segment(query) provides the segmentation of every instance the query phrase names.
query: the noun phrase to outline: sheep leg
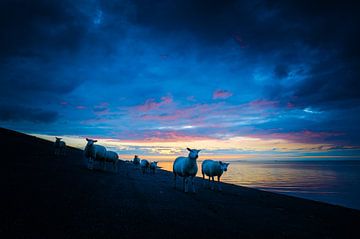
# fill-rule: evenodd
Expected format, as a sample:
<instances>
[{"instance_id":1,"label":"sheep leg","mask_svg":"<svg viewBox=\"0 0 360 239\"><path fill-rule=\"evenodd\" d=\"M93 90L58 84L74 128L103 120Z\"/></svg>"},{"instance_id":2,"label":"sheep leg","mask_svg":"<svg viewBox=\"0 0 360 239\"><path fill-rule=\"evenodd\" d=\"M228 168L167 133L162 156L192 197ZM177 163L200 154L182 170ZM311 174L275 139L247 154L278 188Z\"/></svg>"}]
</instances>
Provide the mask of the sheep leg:
<instances>
[{"instance_id":1,"label":"sheep leg","mask_svg":"<svg viewBox=\"0 0 360 239\"><path fill-rule=\"evenodd\" d=\"M211 186L211 180L209 175L208 182L208 188L212 187Z\"/></svg>"},{"instance_id":2,"label":"sheep leg","mask_svg":"<svg viewBox=\"0 0 360 239\"><path fill-rule=\"evenodd\" d=\"M194 181L194 177L191 177L191 178L192 192L195 193L196 193L195 188Z\"/></svg>"},{"instance_id":3,"label":"sheep leg","mask_svg":"<svg viewBox=\"0 0 360 239\"><path fill-rule=\"evenodd\" d=\"M212 176L212 179L211 190L214 190L214 182L215 184L214 180L214 176Z\"/></svg>"},{"instance_id":4,"label":"sheep leg","mask_svg":"<svg viewBox=\"0 0 360 239\"><path fill-rule=\"evenodd\" d=\"M174 174L173 185L174 189L176 189L176 174Z\"/></svg>"},{"instance_id":5,"label":"sheep leg","mask_svg":"<svg viewBox=\"0 0 360 239\"><path fill-rule=\"evenodd\" d=\"M205 177L204 173L202 173L203 181L203 186L204 188L206 184Z\"/></svg>"},{"instance_id":6,"label":"sheep leg","mask_svg":"<svg viewBox=\"0 0 360 239\"><path fill-rule=\"evenodd\" d=\"M222 191L220 180L220 176L216 177L218 178L218 190L221 191Z\"/></svg>"},{"instance_id":7,"label":"sheep leg","mask_svg":"<svg viewBox=\"0 0 360 239\"><path fill-rule=\"evenodd\" d=\"M93 170L93 159L90 157L88 160L88 168L91 170Z\"/></svg>"},{"instance_id":8,"label":"sheep leg","mask_svg":"<svg viewBox=\"0 0 360 239\"><path fill-rule=\"evenodd\" d=\"M183 188L184 192L188 193L186 192L188 192L187 181L187 177L183 177Z\"/></svg>"}]
</instances>

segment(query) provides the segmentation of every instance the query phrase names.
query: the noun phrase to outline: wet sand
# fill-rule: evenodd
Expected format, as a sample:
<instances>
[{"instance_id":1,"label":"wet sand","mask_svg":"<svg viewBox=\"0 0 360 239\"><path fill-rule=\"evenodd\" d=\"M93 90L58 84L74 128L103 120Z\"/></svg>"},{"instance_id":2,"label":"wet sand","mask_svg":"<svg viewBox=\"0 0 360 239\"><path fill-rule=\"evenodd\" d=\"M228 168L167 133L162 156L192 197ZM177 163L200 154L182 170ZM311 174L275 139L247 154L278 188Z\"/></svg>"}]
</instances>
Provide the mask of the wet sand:
<instances>
[{"instance_id":1,"label":"wet sand","mask_svg":"<svg viewBox=\"0 0 360 239\"><path fill-rule=\"evenodd\" d=\"M197 194L186 194L180 190L180 179L176 190L172 186L172 173L158 169L155 175L149 174L142 175L139 169L130 163L122 162L118 164L118 173L111 172L110 167L108 171L96 170L90 171L85 167L82 150L68 147L66 156L54 156L53 143L45 140L0 128L1 170L1 209L0 238L7 238L215 238L359 238L360 218L360 211L308 200L222 183L223 192L212 191L205 187L201 179L196 179Z\"/></svg>"}]
</instances>

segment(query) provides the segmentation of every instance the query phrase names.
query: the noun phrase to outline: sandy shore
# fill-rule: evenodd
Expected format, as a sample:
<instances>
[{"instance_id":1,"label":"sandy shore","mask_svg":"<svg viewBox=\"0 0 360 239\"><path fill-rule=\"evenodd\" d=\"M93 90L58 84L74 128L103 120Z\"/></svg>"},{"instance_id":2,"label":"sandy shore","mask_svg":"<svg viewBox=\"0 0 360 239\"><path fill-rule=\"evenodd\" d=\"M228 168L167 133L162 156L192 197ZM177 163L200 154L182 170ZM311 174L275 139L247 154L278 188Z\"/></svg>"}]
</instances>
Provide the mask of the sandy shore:
<instances>
[{"instance_id":1,"label":"sandy shore","mask_svg":"<svg viewBox=\"0 0 360 239\"><path fill-rule=\"evenodd\" d=\"M202 179L197 179L198 194L186 194L172 187L172 173L160 170L154 175L142 175L139 169L132 164L123 162L119 164L118 174L109 171L105 172L98 170L90 171L85 167L81 150L69 148L66 157L55 157L53 153L53 143L30 136L3 129L0 130L1 159L2 163L1 172L1 215L0 238L7 238L199 238L359 238L360 218L360 211L340 207L292 197L227 184L223 184L223 192L214 192L202 186Z\"/></svg>"}]
</instances>

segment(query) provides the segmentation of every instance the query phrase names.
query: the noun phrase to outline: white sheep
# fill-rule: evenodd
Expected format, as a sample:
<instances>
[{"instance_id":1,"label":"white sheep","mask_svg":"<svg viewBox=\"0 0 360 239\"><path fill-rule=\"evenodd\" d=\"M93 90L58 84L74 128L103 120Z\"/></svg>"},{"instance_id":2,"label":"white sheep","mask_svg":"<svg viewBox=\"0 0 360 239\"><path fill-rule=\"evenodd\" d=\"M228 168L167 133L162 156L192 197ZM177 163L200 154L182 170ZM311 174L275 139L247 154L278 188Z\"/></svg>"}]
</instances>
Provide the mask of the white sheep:
<instances>
[{"instance_id":1,"label":"white sheep","mask_svg":"<svg viewBox=\"0 0 360 239\"><path fill-rule=\"evenodd\" d=\"M155 169L156 171L158 161L154 161L150 163L150 170L151 170L154 175L155 173Z\"/></svg>"},{"instance_id":2,"label":"white sheep","mask_svg":"<svg viewBox=\"0 0 360 239\"><path fill-rule=\"evenodd\" d=\"M57 155L66 155L66 143L64 141L60 141L63 139L61 138L55 137L56 139L54 143L54 154Z\"/></svg>"},{"instance_id":3,"label":"white sheep","mask_svg":"<svg viewBox=\"0 0 360 239\"><path fill-rule=\"evenodd\" d=\"M117 172L117 165L119 158L117 153L112 151L106 151L105 160L105 162L108 162L112 164L113 166L113 171L116 172ZM104 165L104 172L105 170L105 163Z\"/></svg>"},{"instance_id":4,"label":"white sheep","mask_svg":"<svg viewBox=\"0 0 360 239\"><path fill-rule=\"evenodd\" d=\"M144 159L140 161L140 167L143 174L146 173L146 172L150 165L149 161L145 159Z\"/></svg>"},{"instance_id":5,"label":"white sheep","mask_svg":"<svg viewBox=\"0 0 360 239\"><path fill-rule=\"evenodd\" d=\"M188 185L191 181L192 189L192 190L195 194L194 180L194 176L195 177L198 170L197 163L196 161L198 157L199 150L187 148L189 152L189 153L188 157L180 157L176 158L173 165L174 181L174 188L176 188L176 176L179 176L183 177L183 190L188 193Z\"/></svg>"},{"instance_id":6,"label":"white sheep","mask_svg":"<svg viewBox=\"0 0 360 239\"><path fill-rule=\"evenodd\" d=\"M217 176L218 180L218 190L221 191L220 178L224 171L227 171L227 166L228 168L229 163L225 163L221 161L208 160L204 160L201 167L202 169L202 173L203 179L205 179L205 175L209 177L209 186L210 184L210 178L212 178L212 183L211 188L213 191L214 187L214 176Z\"/></svg>"},{"instance_id":7,"label":"white sheep","mask_svg":"<svg viewBox=\"0 0 360 239\"><path fill-rule=\"evenodd\" d=\"M103 163L105 163L106 153L106 148L103 146L93 144L98 141L96 140L86 138L87 144L84 150L84 154L85 156L88 160L88 168L92 170L93 168L94 161L100 161Z\"/></svg>"},{"instance_id":8,"label":"white sheep","mask_svg":"<svg viewBox=\"0 0 360 239\"><path fill-rule=\"evenodd\" d=\"M139 165L140 163L140 158L136 155L135 154L133 161L133 162L135 165Z\"/></svg>"}]
</instances>

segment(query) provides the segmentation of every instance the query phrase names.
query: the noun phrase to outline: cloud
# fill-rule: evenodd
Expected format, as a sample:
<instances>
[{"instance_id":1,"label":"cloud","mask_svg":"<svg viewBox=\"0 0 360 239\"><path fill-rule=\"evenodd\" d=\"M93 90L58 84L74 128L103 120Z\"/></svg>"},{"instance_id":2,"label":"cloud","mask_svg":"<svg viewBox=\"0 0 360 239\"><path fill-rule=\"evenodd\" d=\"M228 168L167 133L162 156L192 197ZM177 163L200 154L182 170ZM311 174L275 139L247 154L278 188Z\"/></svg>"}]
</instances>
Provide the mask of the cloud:
<instances>
[{"instance_id":1,"label":"cloud","mask_svg":"<svg viewBox=\"0 0 360 239\"><path fill-rule=\"evenodd\" d=\"M136 106L136 109L141 112L146 112L154 110L158 110L161 107L166 105L170 105L173 101L172 97L170 96L163 96L159 102L155 101L155 99L147 99L145 103L142 105Z\"/></svg>"},{"instance_id":2,"label":"cloud","mask_svg":"<svg viewBox=\"0 0 360 239\"><path fill-rule=\"evenodd\" d=\"M217 90L213 92L213 97L211 98L216 99L226 99L232 96L233 95L230 91L224 90Z\"/></svg>"},{"instance_id":3,"label":"cloud","mask_svg":"<svg viewBox=\"0 0 360 239\"><path fill-rule=\"evenodd\" d=\"M298 141L320 141L352 146L359 145L360 139L359 117L360 113L359 56L359 29L355 23L360 22L357 4L318 1L308 4L301 1L206 1L170 1L160 0L155 2L133 1L53 1L35 0L30 3L24 0L14 1L6 0L0 2L1 31L5 34L0 40L0 101L10 105L2 115L2 119L19 122L16 126L41 131L45 129L20 122L40 121L57 122L56 126L46 128L47 132L63 131L113 137L118 131L125 132L124 138L132 138L131 132L136 131L138 137L157 138L156 133L150 134L151 130L164 131L159 137L172 140L193 136L226 139L264 133L282 139ZM341 135L326 135L326 132L341 132ZM306 132L323 132L318 136ZM167 132L176 129L178 134ZM19 112L26 112L23 117Z\"/></svg>"},{"instance_id":4,"label":"cloud","mask_svg":"<svg viewBox=\"0 0 360 239\"><path fill-rule=\"evenodd\" d=\"M59 117L57 113L53 111L45 110L37 108L29 108L21 106L13 106L4 105L0 106L0 121L7 122L20 122L24 121L36 123L50 123L55 122L58 118Z\"/></svg>"}]
</instances>

